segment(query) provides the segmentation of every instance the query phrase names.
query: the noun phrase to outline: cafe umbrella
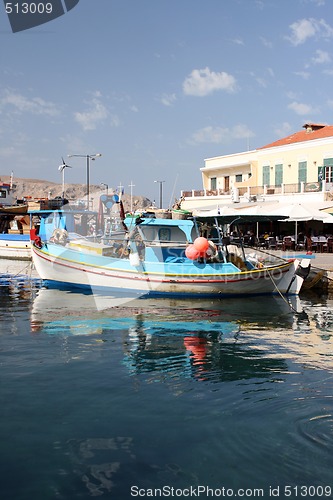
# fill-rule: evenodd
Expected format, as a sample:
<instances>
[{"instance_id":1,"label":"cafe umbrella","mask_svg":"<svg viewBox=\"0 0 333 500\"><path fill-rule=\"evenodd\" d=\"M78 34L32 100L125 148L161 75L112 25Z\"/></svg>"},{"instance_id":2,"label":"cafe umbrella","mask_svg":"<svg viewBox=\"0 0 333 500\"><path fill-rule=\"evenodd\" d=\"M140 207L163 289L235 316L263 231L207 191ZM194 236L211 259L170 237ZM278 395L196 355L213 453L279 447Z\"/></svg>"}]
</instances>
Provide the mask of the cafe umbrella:
<instances>
[{"instance_id":1,"label":"cafe umbrella","mask_svg":"<svg viewBox=\"0 0 333 500\"><path fill-rule=\"evenodd\" d=\"M316 207L311 207L311 205L305 206L301 204L291 204L287 205L283 205L277 209L273 210L270 215L273 215L279 213L289 218L282 220L285 222L291 223L295 223L295 241L297 241L298 227L298 222L319 221L330 224L333 223L333 216L327 213L317 209Z\"/></svg>"}]
</instances>

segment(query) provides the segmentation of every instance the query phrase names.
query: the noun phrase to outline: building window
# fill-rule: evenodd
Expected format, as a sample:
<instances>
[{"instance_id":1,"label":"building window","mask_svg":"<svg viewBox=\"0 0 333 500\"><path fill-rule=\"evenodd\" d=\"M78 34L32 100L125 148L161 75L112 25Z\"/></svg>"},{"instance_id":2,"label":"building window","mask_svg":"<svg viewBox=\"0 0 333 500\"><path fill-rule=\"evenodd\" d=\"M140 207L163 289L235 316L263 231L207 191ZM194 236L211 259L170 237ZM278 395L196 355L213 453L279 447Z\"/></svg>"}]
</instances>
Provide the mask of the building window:
<instances>
[{"instance_id":1,"label":"building window","mask_svg":"<svg viewBox=\"0 0 333 500\"><path fill-rule=\"evenodd\" d=\"M237 174L235 177L235 181L238 182L242 182L242 174Z\"/></svg>"},{"instance_id":2,"label":"building window","mask_svg":"<svg viewBox=\"0 0 333 500\"><path fill-rule=\"evenodd\" d=\"M333 181L333 166L331 165L327 165L325 168L325 179L326 183L332 183Z\"/></svg>"},{"instance_id":3,"label":"building window","mask_svg":"<svg viewBox=\"0 0 333 500\"><path fill-rule=\"evenodd\" d=\"M333 158L329 158L324 160L324 174L322 178L323 179L327 182L325 183L332 183L333 181Z\"/></svg>"},{"instance_id":4,"label":"building window","mask_svg":"<svg viewBox=\"0 0 333 500\"><path fill-rule=\"evenodd\" d=\"M306 183L307 181L307 162L305 161L298 163L298 177L299 189L299 193L301 190L301 183Z\"/></svg>"},{"instance_id":5,"label":"building window","mask_svg":"<svg viewBox=\"0 0 333 500\"><path fill-rule=\"evenodd\" d=\"M283 166L282 164L278 164L276 165L275 166L275 186L281 187L280 186L282 185L283 181Z\"/></svg>"},{"instance_id":6,"label":"building window","mask_svg":"<svg viewBox=\"0 0 333 500\"><path fill-rule=\"evenodd\" d=\"M217 188L217 179L216 177L212 177L211 179L210 177L210 189L212 190L216 190Z\"/></svg>"},{"instance_id":7,"label":"building window","mask_svg":"<svg viewBox=\"0 0 333 500\"><path fill-rule=\"evenodd\" d=\"M263 182L263 186L269 186L270 184L270 169L269 165L267 166L263 166L263 170L262 172L263 176L262 178Z\"/></svg>"}]
</instances>

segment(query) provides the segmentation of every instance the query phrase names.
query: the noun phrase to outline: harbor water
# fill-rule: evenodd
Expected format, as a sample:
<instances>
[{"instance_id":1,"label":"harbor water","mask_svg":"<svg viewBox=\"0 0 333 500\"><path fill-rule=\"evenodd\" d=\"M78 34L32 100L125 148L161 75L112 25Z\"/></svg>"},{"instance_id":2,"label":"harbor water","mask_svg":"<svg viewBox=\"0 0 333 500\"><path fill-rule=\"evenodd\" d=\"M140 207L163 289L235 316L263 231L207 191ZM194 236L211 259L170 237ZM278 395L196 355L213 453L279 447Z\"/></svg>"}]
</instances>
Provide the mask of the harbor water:
<instances>
[{"instance_id":1,"label":"harbor water","mask_svg":"<svg viewBox=\"0 0 333 500\"><path fill-rule=\"evenodd\" d=\"M0 358L1 379L0 394L1 469L0 498L20 500L84 500L92 498L127 500L134 498L331 498L333 494L333 299L328 295L301 295L298 301L289 302L278 296L220 300L137 299L131 300L45 288L27 264L1 260L0 265Z\"/></svg>"}]
</instances>

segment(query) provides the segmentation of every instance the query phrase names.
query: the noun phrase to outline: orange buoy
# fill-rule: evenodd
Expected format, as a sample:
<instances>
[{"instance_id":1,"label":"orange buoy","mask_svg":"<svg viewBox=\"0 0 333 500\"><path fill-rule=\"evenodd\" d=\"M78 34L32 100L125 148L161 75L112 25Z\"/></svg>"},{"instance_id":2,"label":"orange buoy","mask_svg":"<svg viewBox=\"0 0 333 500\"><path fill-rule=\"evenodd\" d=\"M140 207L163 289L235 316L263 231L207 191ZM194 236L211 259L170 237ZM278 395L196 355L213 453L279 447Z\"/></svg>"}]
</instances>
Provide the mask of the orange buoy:
<instances>
[{"instance_id":1,"label":"orange buoy","mask_svg":"<svg viewBox=\"0 0 333 500\"><path fill-rule=\"evenodd\" d=\"M204 255L208 249L209 247L209 243L207 239L203 237L199 237L195 239L193 243L194 247L197 249L200 254L200 255Z\"/></svg>"},{"instance_id":2,"label":"orange buoy","mask_svg":"<svg viewBox=\"0 0 333 500\"><path fill-rule=\"evenodd\" d=\"M195 260L200 256L200 252L197 250L193 244L189 244L185 251L185 253L186 257L191 260Z\"/></svg>"}]
</instances>

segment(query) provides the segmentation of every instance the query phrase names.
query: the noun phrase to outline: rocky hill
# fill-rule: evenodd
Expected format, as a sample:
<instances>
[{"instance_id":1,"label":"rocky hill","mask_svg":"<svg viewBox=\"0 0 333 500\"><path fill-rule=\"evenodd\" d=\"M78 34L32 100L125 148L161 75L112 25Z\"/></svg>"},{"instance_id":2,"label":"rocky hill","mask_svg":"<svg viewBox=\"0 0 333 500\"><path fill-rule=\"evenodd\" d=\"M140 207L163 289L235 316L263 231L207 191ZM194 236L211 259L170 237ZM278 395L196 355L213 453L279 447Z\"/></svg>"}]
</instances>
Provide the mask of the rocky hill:
<instances>
[{"instance_id":1,"label":"rocky hill","mask_svg":"<svg viewBox=\"0 0 333 500\"><path fill-rule=\"evenodd\" d=\"M18 201L27 197L36 198L54 198L58 196L62 196L62 184L42 180L26 178L15 178L13 185L13 195ZM78 200L85 197L86 192L86 184L65 184L65 197L70 201ZM152 204L150 200L142 196L133 195L132 202L133 210L141 209L151 205ZM98 202L100 195L107 193L98 185L90 185L90 198L95 201L94 208L98 208ZM131 206L130 194L124 194L122 197L124 205L125 211L129 211ZM10 176L0 176L0 180L7 183L10 183ZM116 190L109 188L108 193L111 194Z\"/></svg>"}]
</instances>

